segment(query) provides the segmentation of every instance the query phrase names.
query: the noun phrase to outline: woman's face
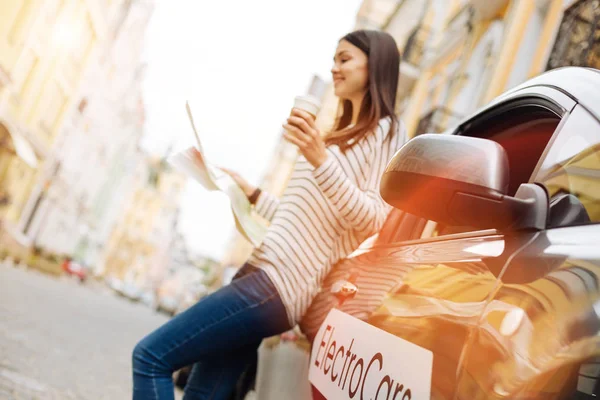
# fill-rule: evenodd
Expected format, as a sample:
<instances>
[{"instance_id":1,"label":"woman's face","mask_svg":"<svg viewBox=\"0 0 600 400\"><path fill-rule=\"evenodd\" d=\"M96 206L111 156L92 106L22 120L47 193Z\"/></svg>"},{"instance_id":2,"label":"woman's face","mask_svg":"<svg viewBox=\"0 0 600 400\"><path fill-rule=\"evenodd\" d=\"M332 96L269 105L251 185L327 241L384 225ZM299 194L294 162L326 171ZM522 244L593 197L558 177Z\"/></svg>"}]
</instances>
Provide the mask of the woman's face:
<instances>
[{"instance_id":1,"label":"woman's face","mask_svg":"<svg viewBox=\"0 0 600 400\"><path fill-rule=\"evenodd\" d=\"M341 40L338 44L334 58L334 64L331 71L334 85L335 95L342 99L351 99L364 96L367 88L368 78L368 59L366 54L357 47L345 40Z\"/></svg>"}]
</instances>

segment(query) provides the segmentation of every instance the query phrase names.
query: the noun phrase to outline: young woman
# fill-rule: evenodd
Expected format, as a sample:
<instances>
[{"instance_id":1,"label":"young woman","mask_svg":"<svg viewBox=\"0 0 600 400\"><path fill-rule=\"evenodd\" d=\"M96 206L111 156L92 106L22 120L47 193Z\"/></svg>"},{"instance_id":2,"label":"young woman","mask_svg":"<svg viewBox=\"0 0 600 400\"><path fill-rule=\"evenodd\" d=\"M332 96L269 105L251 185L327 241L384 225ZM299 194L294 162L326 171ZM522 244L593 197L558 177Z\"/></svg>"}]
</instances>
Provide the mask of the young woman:
<instances>
[{"instance_id":1,"label":"young woman","mask_svg":"<svg viewBox=\"0 0 600 400\"><path fill-rule=\"evenodd\" d=\"M133 373L134 399L174 399L172 373L183 366L195 363L185 391L185 399L226 399L232 392L236 381L248 362L252 360L262 339L287 331L303 316L332 265L355 250L361 242L380 228L389 209L378 194L380 178L388 161L405 140L406 134L394 111L399 74L400 56L394 39L387 33L375 31L355 31L340 39L334 58L334 65L331 71L336 95L340 98L342 112L333 131L323 138L309 114L294 108L285 125L285 139L298 147L300 155L285 192L280 199L251 186L237 174L231 174L244 190L258 212L272 222L261 246L256 249L231 284L208 296L140 341L133 351Z\"/></svg>"}]
</instances>

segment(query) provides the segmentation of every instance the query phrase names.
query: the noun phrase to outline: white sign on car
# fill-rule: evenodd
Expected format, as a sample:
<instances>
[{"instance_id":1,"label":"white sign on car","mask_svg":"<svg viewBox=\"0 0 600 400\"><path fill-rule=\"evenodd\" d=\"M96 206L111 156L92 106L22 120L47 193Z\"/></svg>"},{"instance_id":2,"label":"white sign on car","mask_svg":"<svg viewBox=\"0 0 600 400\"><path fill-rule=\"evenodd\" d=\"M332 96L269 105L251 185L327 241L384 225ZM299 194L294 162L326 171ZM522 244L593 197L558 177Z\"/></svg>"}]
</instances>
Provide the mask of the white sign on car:
<instances>
[{"instance_id":1,"label":"white sign on car","mask_svg":"<svg viewBox=\"0 0 600 400\"><path fill-rule=\"evenodd\" d=\"M417 399L430 400L430 394L433 356L432 352L377 328L333 308L321 326L314 342L310 361L309 380L328 400L349 399L359 399L412 400Z\"/></svg>"}]
</instances>

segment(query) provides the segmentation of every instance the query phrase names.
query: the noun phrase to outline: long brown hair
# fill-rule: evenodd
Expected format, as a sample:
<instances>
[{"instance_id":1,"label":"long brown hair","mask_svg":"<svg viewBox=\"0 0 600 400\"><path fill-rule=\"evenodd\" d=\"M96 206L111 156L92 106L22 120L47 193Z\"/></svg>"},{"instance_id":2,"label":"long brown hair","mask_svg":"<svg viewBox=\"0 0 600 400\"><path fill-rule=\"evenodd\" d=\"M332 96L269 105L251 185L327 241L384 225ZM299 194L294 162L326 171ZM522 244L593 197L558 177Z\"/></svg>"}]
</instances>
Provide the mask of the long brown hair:
<instances>
[{"instance_id":1,"label":"long brown hair","mask_svg":"<svg viewBox=\"0 0 600 400\"><path fill-rule=\"evenodd\" d=\"M349 42L360 49L367 55L368 63L368 85L358 116L358 121L354 126L349 127L352 121L352 104L350 100L340 100L340 106L342 113L336 121L334 129L325 140L327 145L334 144L339 146L342 151L346 150L376 128L381 118L391 117L391 131L395 130L398 122L394 111L399 78L400 54L396 43L393 37L385 32L370 30L358 30L348 34L341 39Z\"/></svg>"}]
</instances>

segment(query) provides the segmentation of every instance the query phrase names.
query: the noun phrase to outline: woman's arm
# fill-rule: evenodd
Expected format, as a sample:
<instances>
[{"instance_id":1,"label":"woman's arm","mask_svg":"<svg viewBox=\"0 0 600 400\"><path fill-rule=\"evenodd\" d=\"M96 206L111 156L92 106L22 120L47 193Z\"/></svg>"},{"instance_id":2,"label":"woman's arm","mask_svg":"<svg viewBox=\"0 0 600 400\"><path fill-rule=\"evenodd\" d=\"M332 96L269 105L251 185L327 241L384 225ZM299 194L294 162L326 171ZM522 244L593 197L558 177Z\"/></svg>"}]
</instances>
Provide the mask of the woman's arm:
<instances>
[{"instance_id":1,"label":"woman's arm","mask_svg":"<svg viewBox=\"0 0 600 400\"><path fill-rule=\"evenodd\" d=\"M339 212L347 226L359 231L375 232L380 229L388 213L390 206L385 203L379 193L379 186L382 175L389 160L400 146L403 136L403 132L391 132L387 135L383 134L383 129L389 129L389 124L380 123L379 127L382 131L378 132L378 136L384 138L375 146L369 167L367 179L364 190L360 188L350 180L336 159L330 155L325 162L313 171L313 175L322 192L326 195Z\"/></svg>"},{"instance_id":2,"label":"woman's arm","mask_svg":"<svg viewBox=\"0 0 600 400\"><path fill-rule=\"evenodd\" d=\"M279 199L275 196L270 193L261 190L261 191L254 205L255 211L262 217L270 221L271 221L279 205Z\"/></svg>"},{"instance_id":3,"label":"woman's arm","mask_svg":"<svg viewBox=\"0 0 600 400\"><path fill-rule=\"evenodd\" d=\"M359 231L368 231L372 233L380 229L390 207L383 200L379 194L379 182L389 159L406 139L406 133L402 124L398 123L395 131L390 133L391 118L385 118L381 120L375 133L377 138L376 143L372 145L371 160L368 166L358 167L368 169L366 185L364 190L356 186L346 175L336 159L328 153L321 135L315 123L305 111L294 109L291 116L284 125L286 132L284 136L288 141L298 146L300 151L314 168L313 175L321 190L338 210L342 217L342 223L347 226Z\"/></svg>"},{"instance_id":4,"label":"woman's arm","mask_svg":"<svg viewBox=\"0 0 600 400\"><path fill-rule=\"evenodd\" d=\"M252 185L237 173L234 171L221 167L220 169L229 174L242 190L251 203L258 214L269 221L272 219L279 204L279 198Z\"/></svg>"}]
</instances>

